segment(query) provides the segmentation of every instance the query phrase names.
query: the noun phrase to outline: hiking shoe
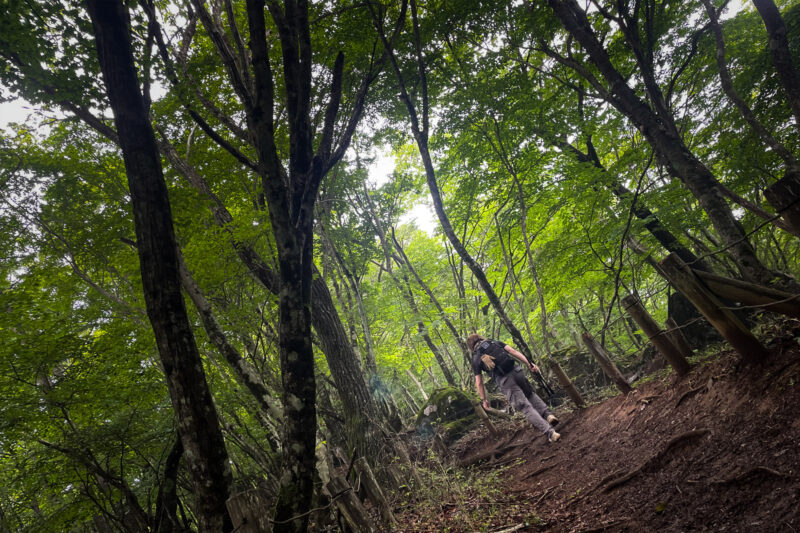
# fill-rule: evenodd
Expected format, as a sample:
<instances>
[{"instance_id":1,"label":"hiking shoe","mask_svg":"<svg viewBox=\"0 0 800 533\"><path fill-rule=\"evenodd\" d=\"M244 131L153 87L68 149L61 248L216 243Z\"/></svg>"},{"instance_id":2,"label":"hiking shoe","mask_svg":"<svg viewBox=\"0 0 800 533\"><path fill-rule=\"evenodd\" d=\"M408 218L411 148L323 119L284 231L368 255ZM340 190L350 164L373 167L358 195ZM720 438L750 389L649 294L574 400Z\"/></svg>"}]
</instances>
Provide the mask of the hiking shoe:
<instances>
[{"instance_id":1,"label":"hiking shoe","mask_svg":"<svg viewBox=\"0 0 800 533\"><path fill-rule=\"evenodd\" d=\"M559 419L555 416L551 414L550 413L547 417L547 421L551 426L555 426L559 423Z\"/></svg>"},{"instance_id":2,"label":"hiking shoe","mask_svg":"<svg viewBox=\"0 0 800 533\"><path fill-rule=\"evenodd\" d=\"M548 442L553 443L557 441L561 438L561 435L554 431L549 435L548 440Z\"/></svg>"}]
</instances>

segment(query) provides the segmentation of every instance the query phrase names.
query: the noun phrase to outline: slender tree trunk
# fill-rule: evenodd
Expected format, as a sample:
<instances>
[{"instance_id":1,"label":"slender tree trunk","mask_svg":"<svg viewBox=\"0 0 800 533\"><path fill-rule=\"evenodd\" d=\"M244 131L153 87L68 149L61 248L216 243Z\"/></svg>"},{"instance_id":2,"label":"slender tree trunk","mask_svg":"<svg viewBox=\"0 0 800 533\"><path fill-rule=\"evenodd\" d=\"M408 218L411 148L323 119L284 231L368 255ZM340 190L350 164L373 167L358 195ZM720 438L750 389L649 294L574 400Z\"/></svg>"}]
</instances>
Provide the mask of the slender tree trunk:
<instances>
[{"instance_id":1,"label":"slender tree trunk","mask_svg":"<svg viewBox=\"0 0 800 533\"><path fill-rule=\"evenodd\" d=\"M204 328L211 342L228 363L239 383L248 389L260 406L264 414L277 420L281 420L283 416L283 411L281 406L273 397L267 389L256 369L242 357L238 350L231 344L217 321L210 304L189 271L182 255L179 251L178 256L181 280L184 288L198 311ZM278 442L273 435L268 435L267 439L273 451L278 451Z\"/></svg>"},{"instance_id":2,"label":"slender tree trunk","mask_svg":"<svg viewBox=\"0 0 800 533\"><path fill-rule=\"evenodd\" d=\"M501 231L501 227L497 218L497 214L495 214L495 224L497 229L498 239L500 244L507 270L512 278L511 291L512 297L519 309L528 338L533 340L532 330L527 317L527 313L524 307L522 299L518 297L516 288L517 284L517 279L516 274L514 271L513 258L510 257L504 242ZM537 357L540 354L536 353Z\"/></svg>"},{"instance_id":3,"label":"slender tree trunk","mask_svg":"<svg viewBox=\"0 0 800 533\"><path fill-rule=\"evenodd\" d=\"M413 373L410 369L406 369L406 373L417 387L422 397L423 401L428 401L428 396L421 383L417 377Z\"/></svg>"},{"instance_id":4,"label":"slender tree trunk","mask_svg":"<svg viewBox=\"0 0 800 533\"><path fill-rule=\"evenodd\" d=\"M218 417L204 373L201 359L192 333L180 288L178 260L170 206L154 135L139 87L131 47L125 3L89 0L88 7L95 33L100 64L114 115L129 182L147 312L153 328L167 381L197 499L196 511L201 531L229 531L232 527L225 503L231 491L232 475Z\"/></svg>"},{"instance_id":5,"label":"slender tree trunk","mask_svg":"<svg viewBox=\"0 0 800 533\"><path fill-rule=\"evenodd\" d=\"M520 227L527 256L529 269L536 288L540 308L541 316L540 322L547 358L551 357L552 352L548 338L548 320L546 307L542 288L538 274L536 269L530 241L527 230L527 219L528 213L521 182L518 178L516 172L512 172L512 176L516 189L519 204L521 212Z\"/></svg>"},{"instance_id":6,"label":"slender tree trunk","mask_svg":"<svg viewBox=\"0 0 800 533\"><path fill-rule=\"evenodd\" d=\"M348 332L350 336L350 341L354 350L358 350L359 346L359 342L357 330L355 325L356 321L353 311L354 306L352 296L346 280L341 276L340 278L344 285L345 291L344 297L340 285L334 270L329 278L333 284L334 292L340 304L346 311L346 323ZM323 269L323 275L327 280L328 278ZM313 315L313 307L312 312Z\"/></svg>"},{"instance_id":7,"label":"slender tree trunk","mask_svg":"<svg viewBox=\"0 0 800 533\"><path fill-rule=\"evenodd\" d=\"M173 444L165 462L163 477L159 485L155 511L153 533L170 533L183 531L177 516L178 498L177 485L180 460L183 455L183 445L179 435Z\"/></svg>"},{"instance_id":8,"label":"slender tree trunk","mask_svg":"<svg viewBox=\"0 0 800 533\"><path fill-rule=\"evenodd\" d=\"M378 374L374 346L368 319L364 306L360 290L357 281L349 269L345 264L341 256L331 240L323 230L323 237L327 243L332 255L353 295L356 302L356 309L364 336L364 342L366 350L364 359L365 369L370 377Z\"/></svg>"},{"instance_id":9,"label":"slender tree trunk","mask_svg":"<svg viewBox=\"0 0 800 533\"><path fill-rule=\"evenodd\" d=\"M710 0L701 0L709 17L712 30L715 38L716 50L716 56L721 85L725 93L734 104L742 116L756 134L777 154L783 159L787 167L797 167L798 163L791 153L766 129L735 89L727 63L724 38L721 26L718 19L716 10ZM757 6L772 3L762 0L754 2ZM785 39L785 28L783 38Z\"/></svg>"},{"instance_id":10,"label":"slender tree trunk","mask_svg":"<svg viewBox=\"0 0 800 533\"><path fill-rule=\"evenodd\" d=\"M710 267L687 248L680 241L670 230L665 227L656 214L652 211L638 199L633 203L634 193L629 189L614 176L610 185L611 192L618 198L632 203L631 209L634 215L644 222L644 226L657 241L668 251L676 254L689 264L700 270L711 271ZM565 143L559 143L558 146L572 153L579 161L590 163L606 175L610 174L602 164L592 142L587 140L588 149L586 154Z\"/></svg>"},{"instance_id":11,"label":"slender tree trunk","mask_svg":"<svg viewBox=\"0 0 800 533\"><path fill-rule=\"evenodd\" d=\"M583 346L580 336L575 328L569 318L568 313L564 308L560 308L559 312L567 325L569 331L574 343L575 347L582 352Z\"/></svg>"},{"instance_id":12,"label":"slender tree trunk","mask_svg":"<svg viewBox=\"0 0 800 533\"><path fill-rule=\"evenodd\" d=\"M394 244L404 263L412 274L420 286L425 292L436 308L438 313L448 328L465 357L465 360L469 363L471 358L464 339L457 330L434 293L417 272L410 261L396 237L392 228L392 237Z\"/></svg>"},{"instance_id":13,"label":"slender tree trunk","mask_svg":"<svg viewBox=\"0 0 800 533\"><path fill-rule=\"evenodd\" d=\"M428 145L429 126L428 119L429 107L427 89L426 67L423 60L417 16L417 8L415 0L410 0L411 11L421 94L416 100L420 103L418 108L407 91L405 78L400 68L392 45L384 33L382 20L378 20L374 11L376 28L383 43L399 84L401 100L406 107L411 124L411 129L423 163L426 179L436 213L444 233L457 253L473 274L486 295L496 315L509 333L519 349L529 360L533 360L531 349L520 332L507 315L497 295L482 269L465 247L456 234L444 210L442 199Z\"/></svg>"},{"instance_id":14,"label":"slender tree trunk","mask_svg":"<svg viewBox=\"0 0 800 533\"><path fill-rule=\"evenodd\" d=\"M794 116L797 128L800 128L800 77L794 67L791 56L787 36L787 30L776 4L771 0L752 0L762 18L768 35L770 55L783 87Z\"/></svg>"},{"instance_id":15,"label":"slender tree trunk","mask_svg":"<svg viewBox=\"0 0 800 533\"><path fill-rule=\"evenodd\" d=\"M347 336L328 289L320 275L316 272L312 284L312 321L339 395L343 404L343 411L353 438L351 442L358 450L360 454L367 457L372 461L377 460L380 455L381 435L379 424L381 419L380 410L377 403L370 393L358 362L358 358L349 343Z\"/></svg>"},{"instance_id":16,"label":"slender tree trunk","mask_svg":"<svg viewBox=\"0 0 800 533\"><path fill-rule=\"evenodd\" d=\"M451 386L455 387L456 383L440 351L431 338L421 318L421 313L413 293L408 276L405 271L401 271L402 283L395 275L392 264L395 260L401 268L404 264L402 260L392 254L391 247L387 239L385 231L373 208L367 191L365 189L365 196L366 210L376 235L380 241L386 263L386 271L404 296L416 318L417 330L432 353L447 382Z\"/></svg>"}]
</instances>

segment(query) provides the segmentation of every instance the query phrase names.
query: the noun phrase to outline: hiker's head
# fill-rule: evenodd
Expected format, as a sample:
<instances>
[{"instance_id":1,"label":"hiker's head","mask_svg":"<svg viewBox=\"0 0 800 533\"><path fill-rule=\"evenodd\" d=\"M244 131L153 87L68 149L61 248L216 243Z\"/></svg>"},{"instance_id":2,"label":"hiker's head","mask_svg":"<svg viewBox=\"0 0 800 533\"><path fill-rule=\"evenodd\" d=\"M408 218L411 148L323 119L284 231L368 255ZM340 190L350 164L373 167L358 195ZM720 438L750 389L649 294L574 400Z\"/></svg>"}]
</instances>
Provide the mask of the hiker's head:
<instances>
[{"instance_id":1,"label":"hiker's head","mask_svg":"<svg viewBox=\"0 0 800 533\"><path fill-rule=\"evenodd\" d=\"M473 333L467 337L466 342L469 351L472 352L477 344L485 339L484 337L476 333Z\"/></svg>"}]
</instances>

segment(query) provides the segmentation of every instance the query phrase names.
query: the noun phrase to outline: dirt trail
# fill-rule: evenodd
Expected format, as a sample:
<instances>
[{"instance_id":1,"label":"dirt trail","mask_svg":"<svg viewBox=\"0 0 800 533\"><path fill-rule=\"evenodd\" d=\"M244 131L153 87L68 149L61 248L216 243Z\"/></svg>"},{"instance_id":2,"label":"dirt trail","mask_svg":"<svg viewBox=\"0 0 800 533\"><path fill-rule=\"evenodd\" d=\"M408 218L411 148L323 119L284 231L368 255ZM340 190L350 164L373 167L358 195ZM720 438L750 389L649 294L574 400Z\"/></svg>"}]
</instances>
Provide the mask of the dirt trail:
<instances>
[{"instance_id":1,"label":"dirt trail","mask_svg":"<svg viewBox=\"0 0 800 533\"><path fill-rule=\"evenodd\" d=\"M466 468L490 471L502 465L513 465L502 474L504 491L535 512L544 523L527 525L515 531L787 531L800 531L800 344L788 335L772 343L772 357L759 368L743 366L732 351L699 365L679 381L671 374L638 385L629 396L619 395L580 411L563 414L558 428L563 436L561 443L549 444L522 420L505 423L500 439L492 439L482 427L453 445L459 461ZM442 515L439 530L461 531L458 525ZM516 519L512 510L504 522L513 525ZM519 515L519 523L530 522Z\"/></svg>"}]
</instances>

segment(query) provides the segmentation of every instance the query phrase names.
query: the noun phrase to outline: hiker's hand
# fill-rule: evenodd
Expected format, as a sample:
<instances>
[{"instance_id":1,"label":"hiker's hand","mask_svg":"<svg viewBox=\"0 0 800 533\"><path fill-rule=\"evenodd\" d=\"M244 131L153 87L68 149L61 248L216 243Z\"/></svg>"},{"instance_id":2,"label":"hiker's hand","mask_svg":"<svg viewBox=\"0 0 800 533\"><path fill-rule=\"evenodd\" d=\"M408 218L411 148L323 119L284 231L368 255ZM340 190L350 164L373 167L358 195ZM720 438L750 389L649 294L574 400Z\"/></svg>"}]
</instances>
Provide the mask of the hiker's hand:
<instances>
[{"instance_id":1,"label":"hiker's hand","mask_svg":"<svg viewBox=\"0 0 800 533\"><path fill-rule=\"evenodd\" d=\"M491 409L490 408L490 406L488 400L483 400L482 405L485 410Z\"/></svg>"},{"instance_id":2,"label":"hiker's hand","mask_svg":"<svg viewBox=\"0 0 800 533\"><path fill-rule=\"evenodd\" d=\"M540 371L537 365L535 364L531 364L529 368L531 372L536 374L540 374Z\"/></svg>"}]
</instances>

